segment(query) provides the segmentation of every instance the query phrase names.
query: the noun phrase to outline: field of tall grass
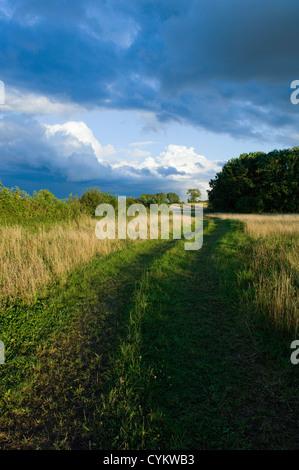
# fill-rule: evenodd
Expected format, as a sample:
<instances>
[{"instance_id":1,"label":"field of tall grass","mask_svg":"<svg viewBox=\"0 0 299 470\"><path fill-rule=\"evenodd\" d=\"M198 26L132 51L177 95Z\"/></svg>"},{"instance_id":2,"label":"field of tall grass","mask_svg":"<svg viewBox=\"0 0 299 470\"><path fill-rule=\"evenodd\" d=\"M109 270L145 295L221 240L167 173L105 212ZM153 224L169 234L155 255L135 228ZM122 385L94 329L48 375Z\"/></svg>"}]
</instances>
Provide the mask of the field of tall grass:
<instances>
[{"instance_id":1,"label":"field of tall grass","mask_svg":"<svg viewBox=\"0 0 299 470\"><path fill-rule=\"evenodd\" d=\"M5 345L5 366L0 368L0 449L11 449L209 449L296 448L298 374L289 359L289 343L298 327L298 216L263 216L228 214L208 214L204 221L203 246L200 250L184 251L184 240L176 242L159 240L99 240L95 233L97 219L82 213L75 219L26 224L0 224L0 338ZM257 321L256 313L260 313L263 322Z\"/></svg>"},{"instance_id":2,"label":"field of tall grass","mask_svg":"<svg viewBox=\"0 0 299 470\"><path fill-rule=\"evenodd\" d=\"M131 235L125 240L117 238L117 222L116 225L116 238L100 240L96 234L96 225L99 220L83 213L75 219L64 220L45 224L32 224L28 226L19 224L9 225L0 223L0 304L18 301L28 304L34 300L36 296L45 293L48 285L54 282L64 282L70 270L87 263L95 256L103 256L125 247L129 243L142 241L150 237L150 215L146 215L145 222L141 216L140 221L146 229L145 237L133 239L135 226L131 227ZM161 237L161 215L159 215L158 237ZM169 220L169 231L170 237L173 229L173 219ZM134 216L127 218L127 229ZM138 224L135 230L139 231Z\"/></svg>"},{"instance_id":3,"label":"field of tall grass","mask_svg":"<svg viewBox=\"0 0 299 470\"><path fill-rule=\"evenodd\" d=\"M0 226L0 301L14 301L18 300L27 303L33 301L37 294L41 294L47 287L51 283L64 280L71 270L87 262L96 255L104 256L120 248L124 244L122 240L99 240L95 235L96 220L82 214L79 221L62 222L46 226L42 225L34 230L30 227L24 227L20 225L10 226Z\"/></svg>"},{"instance_id":4,"label":"field of tall grass","mask_svg":"<svg viewBox=\"0 0 299 470\"><path fill-rule=\"evenodd\" d=\"M244 223L246 232L255 238L268 236L271 235L299 235L299 214L283 214L275 215L271 214L267 215L226 213L209 213L208 216L213 217L217 217L226 220L238 220Z\"/></svg>"},{"instance_id":5,"label":"field of tall grass","mask_svg":"<svg viewBox=\"0 0 299 470\"><path fill-rule=\"evenodd\" d=\"M125 240L99 240L95 235L96 220L82 213L79 220L63 221L57 224L43 225L34 228L18 225L9 226L5 225L0 226L0 302L8 303L18 301L28 304L45 291L49 284L64 281L71 270L89 261L95 256L104 256L125 246ZM286 215L223 214L208 214L208 217L217 217L223 219L238 220L244 224L244 230L251 241L246 248L248 264L240 273L240 280L244 279L251 282L255 309L270 319L276 327L297 332L299 327L298 302L299 267L299 215L292 214Z\"/></svg>"},{"instance_id":6,"label":"field of tall grass","mask_svg":"<svg viewBox=\"0 0 299 470\"><path fill-rule=\"evenodd\" d=\"M45 225L28 226L16 225L0 225L0 304L18 301L28 304L33 301L37 295L43 294L51 283L64 282L70 270L87 263L95 256L105 256L117 250L124 248L132 240L112 239L101 240L96 236L95 231L97 220L87 215L83 214L75 220L63 221ZM148 216L147 221L147 233L149 234L149 226L150 220ZM140 237L132 242L143 241ZM172 221L170 221L170 232L172 229ZM132 217L127 220L128 225Z\"/></svg>"},{"instance_id":7,"label":"field of tall grass","mask_svg":"<svg viewBox=\"0 0 299 470\"><path fill-rule=\"evenodd\" d=\"M246 257L249 265L242 270L240 276L250 281L252 286L253 297L250 301L256 310L267 317L277 328L297 333L299 328L299 311L298 298L299 276L299 214L269 215L216 213L208 216L217 217L223 219L237 220L244 223L244 230L251 240L246 249Z\"/></svg>"}]
</instances>

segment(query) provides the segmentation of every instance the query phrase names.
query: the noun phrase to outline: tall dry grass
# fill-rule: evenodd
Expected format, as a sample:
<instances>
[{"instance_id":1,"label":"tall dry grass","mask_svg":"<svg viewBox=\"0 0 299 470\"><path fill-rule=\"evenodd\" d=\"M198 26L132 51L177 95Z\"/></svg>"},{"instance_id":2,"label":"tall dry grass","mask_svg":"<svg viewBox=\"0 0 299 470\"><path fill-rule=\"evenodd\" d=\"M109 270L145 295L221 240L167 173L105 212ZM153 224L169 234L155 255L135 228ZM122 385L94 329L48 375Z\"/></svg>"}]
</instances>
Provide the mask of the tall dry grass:
<instances>
[{"instance_id":1,"label":"tall dry grass","mask_svg":"<svg viewBox=\"0 0 299 470\"><path fill-rule=\"evenodd\" d=\"M95 229L96 221L88 217L80 217L79 226L74 222L62 223L48 227L42 226L35 230L18 226L0 226L0 301L20 299L27 303L33 300L38 292L42 292L50 282L59 280L63 281L68 273L78 265L86 263L93 257L97 255L104 256L124 246L124 240L99 240L95 235Z\"/></svg>"},{"instance_id":2,"label":"tall dry grass","mask_svg":"<svg viewBox=\"0 0 299 470\"><path fill-rule=\"evenodd\" d=\"M128 241L117 238L117 222L116 226L116 239L99 240L94 232L98 220L82 215L79 221L63 222L55 225L25 228L19 225L13 226L0 226L0 304L8 301L13 302L18 299L28 304L35 299L37 294L41 294L46 291L49 284L56 281L64 281L71 270L82 264L86 263L97 255L103 256L125 247ZM147 237L150 232L150 218L146 215ZM133 218L127 217L127 226ZM133 243L143 241L138 238ZM162 234L159 225L159 236ZM172 229L172 220L170 226L170 233Z\"/></svg>"},{"instance_id":3,"label":"tall dry grass","mask_svg":"<svg viewBox=\"0 0 299 470\"><path fill-rule=\"evenodd\" d=\"M208 217L217 217L223 219L238 220L245 223L245 229L248 234L254 237L263 237L271 235L290 235L299 234L299 214L289 214L275 215L271 214L267 215L226 213L214 213L216 214L209 213Z\"/></svg>"},{"instance_id":4,"label":"tall dry grass","mask_svg":"<svg viewBox=\"0 0 299 470\"><path fill-rule=\"evenodd\" d=\"M209 214L222 219L238 220L244 223L244 230L250 237L252 241L245 252L249 265L248 272L252 281L253 291L253 301L255 309L268 317L277 328L297 333L299 329L299 309L298 298L299 276L299 215L295 214L275 215L233 214Z\"/></svg>"}]
</instances>

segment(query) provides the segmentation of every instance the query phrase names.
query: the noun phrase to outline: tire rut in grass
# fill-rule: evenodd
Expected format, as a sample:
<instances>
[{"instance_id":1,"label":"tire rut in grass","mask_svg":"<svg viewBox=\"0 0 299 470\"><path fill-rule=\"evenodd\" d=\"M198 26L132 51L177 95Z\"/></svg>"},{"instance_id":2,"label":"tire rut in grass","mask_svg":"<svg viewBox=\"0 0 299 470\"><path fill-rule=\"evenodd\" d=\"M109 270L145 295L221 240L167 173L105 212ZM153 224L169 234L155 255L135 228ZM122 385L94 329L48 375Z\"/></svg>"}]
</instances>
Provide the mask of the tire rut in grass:
<instances>
[{"instance_id":1,"label":"tire rut in grass","mask_svg":"<svg viewBox=\"0 0 299 470\"><path fill-rule=\"evenodd\" d=\"M145 367L151 367L153 371L151 381L147 388L148 407L153 411L158 410L163 414L159 442L154 443L158 449L243 449L296 448L298 406L295 398L298 378L288 364L283 368L264 347L263 342L275 337L275 332L267 332L254 322L243 303L237 280L237 273L241 263L244 238L239 224L217 220L215 230L206 234L202 249L197 252L186 252L178 245L156 261L149 272L147 284L143 288L145 301L147 305L143 318L142 331L143 342L141 352Z\"/></svg>"},{"instance_id":2,"label":"tire rut in grass","mask_svg":"<svg viewBox=\"0 0 299 470\"><path fill-rule=\"evenodd\" d=\"M117 350L128 319L128 311L131 297L138 279L155 258L168 249L169 243L140 244L109 256L104 259L95 259L86 267L73 273L62 292L57 293L59 300L55 299L56 309L51 306L48 311L58 316L60 307L73 310L69 321L59 333L50 334L46 345L37 345L36 350L32 357L31 372L20 388L2 396L0 449L86 449L100 446L103 437L99 423L101 419L103 402L108 391L108 384L114 355Z\"/></svg>"}]
</instances>

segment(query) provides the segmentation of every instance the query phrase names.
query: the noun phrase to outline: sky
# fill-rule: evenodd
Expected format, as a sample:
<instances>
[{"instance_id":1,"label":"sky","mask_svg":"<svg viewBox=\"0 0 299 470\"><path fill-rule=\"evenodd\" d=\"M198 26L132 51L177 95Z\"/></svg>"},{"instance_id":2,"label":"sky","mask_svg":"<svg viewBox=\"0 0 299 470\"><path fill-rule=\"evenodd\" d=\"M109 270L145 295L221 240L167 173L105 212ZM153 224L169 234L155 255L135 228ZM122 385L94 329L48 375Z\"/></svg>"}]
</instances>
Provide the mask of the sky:
<instances>
[{"instance_id":1,"label":"sky","mask_svg":"<svg viewBox=\"0 0 299 470\"><path fill-rule=\"evenodd\" d=\"M0 79L5 87L5 102L0 100L0 179L5 186L18 187L31 193L35 190L48 189L58 197L67 197L70 193L80 195L90 187L98 186L102 191L129 196L138 196L142 193L175 192L185 201L188 188L199 188L205 200L210 181L228 160L245 153L299 146L299 107L291 103L291 83L299 78L299 0L83 0L0 0Z\"/></svg>"}]
</instances>

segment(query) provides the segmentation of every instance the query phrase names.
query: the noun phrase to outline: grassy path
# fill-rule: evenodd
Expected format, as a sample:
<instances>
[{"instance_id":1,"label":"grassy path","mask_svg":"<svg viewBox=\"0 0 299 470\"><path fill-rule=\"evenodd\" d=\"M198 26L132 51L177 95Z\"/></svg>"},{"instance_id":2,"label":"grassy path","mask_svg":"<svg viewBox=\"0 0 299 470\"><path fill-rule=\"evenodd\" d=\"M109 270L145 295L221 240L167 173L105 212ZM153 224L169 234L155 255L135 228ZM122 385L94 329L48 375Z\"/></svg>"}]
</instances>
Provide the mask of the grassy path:
<instances>
[{"instance_id":1,"label":"grassy path","mask_svg":"<svg viewBox=\"0 0 299 470\"><path fill-rule=\"evenodd\" d=\"M109 382L115 354L119 347L120 339L125 334L136 284L146 268L168 248L167 244L156 241L132 244L125 248L104 258L97 258L73 272L64 286L52 286L47 297L40 299L30 307L18 305L0 313L0 325L1 337L6 347L5 365L0 367L0 449L73 449L90 448L95 442L102 442L106 440L99 424L105 413L103 409L106 395L109 391ZM109 435L108 446L112 439Z\"/></svg>"},{"instance_id":2,"label":"grassy path","mask_svg":"<svg viewBox=\"0 0 299 470\"><path fill-rule=\"evenodd\" d=\"M298 406L296 398L299 384L297 368L291 365L288 339L277 337L267 325L255 320L242 302L238 273L242 268L244 247L248 242L238 222L211 220L205 222L204 243L201 251L184 251L183 243L154 241L134 244L103 259L99 258L73 273L65 287L54 289L51 296L28 310L17 309L11 317L1 318L1 326L8 338L13 334L18 340L18 346L10 348L5 368L1 367L0 448L108 449L229 449L298 448Z\"/></svg>"},{"instance_id":3,"label":"grassy path","mask_svg":"<svg viewBox=\"0 0 299 470\"><path fill-rule=\"evenodd\" d=\"M244 248L248 242L239 223L216 221L212 231L212 222L205 232L203 248L197 252L186 252L179 243L154 262L140 286L136 319L140 321L141 326L137 336L144 371L151 367L151 373L145 386L145 409L151 409L151 416L162 415L160 432L152 439L144 439L144 447L154 445L163 449L259 449L298 448L298 407L297 396L299 383L297 370L290 362L289 341L274 334L268 325L256 321L247 311L240 298L238 272L243 269L242 260ZM132 440L132 426L124 419L124 425L131 431L121 437L128 447L138 444Z\"/></svg>"}]
</instances>

